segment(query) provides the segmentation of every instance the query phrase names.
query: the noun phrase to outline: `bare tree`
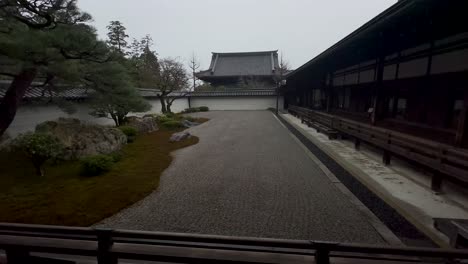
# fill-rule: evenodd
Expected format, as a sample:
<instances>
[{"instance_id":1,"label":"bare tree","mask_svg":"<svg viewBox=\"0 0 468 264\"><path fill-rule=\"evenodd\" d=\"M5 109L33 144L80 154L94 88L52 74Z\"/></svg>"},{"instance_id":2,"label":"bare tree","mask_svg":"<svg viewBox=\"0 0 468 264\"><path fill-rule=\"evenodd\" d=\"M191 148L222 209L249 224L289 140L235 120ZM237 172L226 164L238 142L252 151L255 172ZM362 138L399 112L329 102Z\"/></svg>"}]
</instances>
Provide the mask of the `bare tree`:
<instances>
[{"instance_id":1,"label":"bare tree","mask_svg":"<svg viewBox=\"0 0 468 264\"><path fill-rule=\"evenodd\" d=\"M279 62L279 66L276 68L274 78L277 85L276 92L277 96L276 97L276 113L278 116L279 106L279 98L280 88L284 79L286 74L290 72L290 68L289 63L285 60L283 58L283 53L280 54Z\"/></svg>"},{"instance_id":2,"label":"bare tree","mask_svg":"<svg viewBox=\"0 0 468 264\"><path fill-rule=\"evenodd\" d=\"M174 101L178 98L185 96L188 92L187 85L188 87L188 76L185 68L183 64L175 59L171 59L167 58L160 61L160 75L157 82L157 87L159 88L159 92L157 95L160 100L161 104L161 111L164 113L171 113L171 107ZM179 92L176 94L169 95L174 92Z\"/></svg>"},{"instance_id":3,"label":"bare tree","mask_svg":"<svg viewBox=\"0 0 468 264\"><path fill-rule=\"evenodd\" d=\"M192 56L189 63L189 68L190 68L192 72L192 76L193 84L192 90L195 91L197 78L196 75L196 73L200 66L199 60L197 58L195 53L192 53Z\"/></svg>"},{"instance_id":4,"label":"bare tree","mask_svg":"<svg viewBox=\"0 0 468 264\"><path fill-rule=\"evenodd\" d=\"M281 82L284 78L287 73L291 71L290 65L288 61L284 60L283 55L283 53L280 53L279 64L279 68L278 66L275 72L276 74L275 76L276 82Z\"/></svg>"}]
</instances>

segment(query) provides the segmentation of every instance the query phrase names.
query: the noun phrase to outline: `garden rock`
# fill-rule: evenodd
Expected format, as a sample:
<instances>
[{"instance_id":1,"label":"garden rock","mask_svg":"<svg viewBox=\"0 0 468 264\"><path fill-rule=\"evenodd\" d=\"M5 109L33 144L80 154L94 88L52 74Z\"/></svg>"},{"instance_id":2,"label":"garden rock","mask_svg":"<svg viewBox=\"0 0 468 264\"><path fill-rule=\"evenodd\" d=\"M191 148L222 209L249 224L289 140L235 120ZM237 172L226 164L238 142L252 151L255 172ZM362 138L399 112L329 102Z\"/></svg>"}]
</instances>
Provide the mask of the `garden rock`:
<instances>
[{"instance_id":1,"label":"garden rock","mask_svg":"<svg viewBox=\"0 0 468 264\"><path fill-rule=\"evenodd\" d=\"M151 132L156 131L158 130L158 126L156 120L156 118L148 116L142 117L142 118L134 116L131 116L126 118L127 124L125 125L133 127L137 129L138 133L147 133Z\"/></svg>"},{"instance_id":2,"label":"garden rock","mask_svg":"<svg viewBox=\"0 0 468 264\"><path fill-rule=\"evenodd\" d=\"M170 142L178 142L191 137L191 134L188 132L182 131L184 132L178 132L173 134L170 138Z\"/></svg>"},{"instance_id":3,"label":"garden rock","mask_svg":"<svg viewBox=\"0 0 468 264\"><path fill-rule=\"evenodd\" d=\"M199 125L200 124L196 122L192 122L188 120L183 120L182 123L183 126L188 128Z\"/></svg>"},{"instance_id":4,"label":"garden rock","mask_svg":"<svg viewBox=\"0 0 468 264\"><path fill-rule=\"evenodd\" d=\"M63 158L66 160L80 159L87 156L102 154L108 154L119 150L127 143L127 139L124 133L118 129L114 128L106 127L93 124L83 123L79 119L61 118L56 121L47 121L36 126L36 132L54 134L64 146L64 154Z\"/></svg>"}]
</instances>

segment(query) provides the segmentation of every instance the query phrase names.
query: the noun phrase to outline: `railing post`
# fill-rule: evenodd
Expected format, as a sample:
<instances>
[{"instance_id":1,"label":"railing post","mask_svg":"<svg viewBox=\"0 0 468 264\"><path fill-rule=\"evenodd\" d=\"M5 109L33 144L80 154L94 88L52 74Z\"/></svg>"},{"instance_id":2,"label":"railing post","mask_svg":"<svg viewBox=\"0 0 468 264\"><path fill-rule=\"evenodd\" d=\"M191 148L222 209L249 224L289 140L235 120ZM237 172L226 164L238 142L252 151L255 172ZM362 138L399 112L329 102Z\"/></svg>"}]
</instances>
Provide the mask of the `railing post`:
<instances>
[{"instance_id":1,"label":"railing post","mask_svg":"<svg viewBox=\"0 0 468 264\"><path fill-rule=\"evenodd\" d=\"M443 175L439 171L435 171L432 177L431 184L431 189L436 192L440 192L442 187L442 183Z\"/></svg>"},{"instance_id":2,"label":"railing post","mask_svg":"<svg viewBox=\"0 0 468 264\"><path fill-rule=\"evenodd\" d=\"M355 137L354 140L354 144L355 150L359 151L360 149L360 144L361 142L359 138Z\"/></svg>"},{"instance_id":3,"label":"railing post","mask_svg":"<svg viewBox=\"0 0 468 264\"><path fill-rule=\"evenodd\" d=\"M316 264L329 264L330 262L330 252L332 248L337 243L325 242L320 242L314 241L316 242L312 242L315 249L315 260Z\"/></svg>"},{"instance_id":4,"label":"railing post","mask_svg":"<svg viewBox=\"0 0 468 264\"><path fill-rule=\"evenodd\" d=\"M383 157L383 161L384 165L388 166L389 164L390 166L391 159L391 155L389 151L385 150L384 149Z\"/></svg>"},{"instance_id":5,"label":"railing post","mask_svg":"<svg viewBox=\"0 0 468 264\"><path fill-rule=\"evenodd\" d=\"M96 229L95 229L97 234L98 244L98 257L97 255L98 264L117 264L118 262L116 257L112 255L111 251L113 243L112 233L113 231L112 229L100 228Z\"/></svg>"},{"instance_id":6,"label":"railing post","mask_svg":"<svg viewBox=\"0 0 468 264\"><path fill-rule=\"evenodd\" d=\"M29 263L30 255L28 251L26 251L18 249L7 249L6 251L7 263L10 264L16 264Z\"/></svg>"},{"instance_id":7,"label":"railing post","mask_svg":"<svg viewBox=\"0 0 468 264\"><path fill-rule=\"evenodd\" d=\"M317 249L315 255L315 260L316 264L328 264L330 263L329 254L330 252L328 250L324 249Z\"/></svg>"}]
</instances>

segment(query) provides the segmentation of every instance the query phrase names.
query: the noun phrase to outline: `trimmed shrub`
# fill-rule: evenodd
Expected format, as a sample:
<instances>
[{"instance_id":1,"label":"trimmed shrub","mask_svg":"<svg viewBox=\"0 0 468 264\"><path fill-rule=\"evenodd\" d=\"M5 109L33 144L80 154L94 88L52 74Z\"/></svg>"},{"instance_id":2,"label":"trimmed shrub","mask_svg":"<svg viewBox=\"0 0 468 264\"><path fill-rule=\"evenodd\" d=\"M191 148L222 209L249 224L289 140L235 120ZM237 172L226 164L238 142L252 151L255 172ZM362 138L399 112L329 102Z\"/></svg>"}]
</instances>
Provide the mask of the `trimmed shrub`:
<instances>
[{"instance_id":1,"label":"trimmed shrub","mask_svg":"<svg viewBox=\"0 0 468 264\"><path fill-rule=\"evenodd\" d=\"M85 158L81 160L81 175L86 176L96 176L101 174L110 170L114 164L115 160L114 156L108 155L100 154L98 155L90 156Z\"/></svg>"},{"instance_id":2,"label":"trimmed shrub","mask_svg":"<svg viewBox=\"0 0 468 264\"><path fill-rule=\"evenodd\" d=\"M204 112L205 112L209 111L209 107L205 106L201 106L200 108L199 106L199 111Z\"/></svg>"},{"instance_id":3,"label":"trimmed shrub","mask_svg":"<svg viewBox=\"0 0 468 264\"><path fill-rule=\"evenodd\" d=\"M123 157L123 156L122 152L118 151L114 152L108 155L111 156L114 162L116 163L120 161Z\"/></svg>"},{"instance_id":4,"label":"trimmed shrub","mask_svg":"<svg viewBox=\"0 0 468 264\"><path fill-rule=\"evenodd\" d=\"M164 115L169 118L173 118L176 114L171 112L167 113Z\"/></svg>"},{"instance_id":5,"label":"trimmed shrub","mask_svg":"<svg viewBox=\"0 0 468 264\"><path fill-rule=\"evenodd\" d=\"M199 108L187 108L182 112L187 113L192 113L200 111L199 110Z\"/></svg>"},{"instance_id":6,"label":"trimmed shrub","mask_svg":"<svg viewBox=\"0 0 468 264\"><path fill-rule=\"evenodd\" d=\"M173 129L182 128L184 127L182 123L179 121L174 120L170 120L170 121L163 122L162 125L164 127L168 129Z\"/></svg>"},{"instance_id":7,"label":"trimmed shrub","mask_svg":"<svg viewBox=\"0 0 468 264\"><path fill-rule=\"evenodd\" d=\"M127 142L130 143L134 141L137 135L137 129L133 127L129 126L119 126L121 127L117 127L127 136Z\"/></svg>"},{"instance_id":8,"label":"trimmed shrub","mask_svg":"<svg viewBox=\"0 0 468 264\"><path fill-rule=\"evenodd\" d=\"M57 158L62 154L64 147L62 143L54 136L50 134L36 133L27 133L19 136L13 141L13 145L16 149L20 150L27 155L32 162L38 176L44 176L44 171L43 166L48 159L53 159Z\"/></svg>"},{"instance_id":9,"label":"trimmed shrub","mask_svg":"<svg viewBox=\"0 0 468 264\"><path fill-rule=\"evenodd\" d=\"M158 122L163 123L169 121L173 121L173 119L165 115L160 115L162 116L158 116L157 119Z\"/></svg>"}]
</instances>

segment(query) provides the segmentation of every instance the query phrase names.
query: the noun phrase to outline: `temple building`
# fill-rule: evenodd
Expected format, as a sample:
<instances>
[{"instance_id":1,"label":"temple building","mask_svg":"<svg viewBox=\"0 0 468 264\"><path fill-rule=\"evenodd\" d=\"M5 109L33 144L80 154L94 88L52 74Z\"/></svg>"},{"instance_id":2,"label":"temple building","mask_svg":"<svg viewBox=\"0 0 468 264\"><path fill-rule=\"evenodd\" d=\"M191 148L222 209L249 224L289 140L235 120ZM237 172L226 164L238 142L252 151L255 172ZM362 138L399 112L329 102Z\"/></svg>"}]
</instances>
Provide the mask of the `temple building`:
<instances>
[{"instance_id":1,"label":"temple building","mask_svg":"<svg viewBox=\"0 0 468 264\"><path fill-rule=\"evenodd\" d=\"M278 77L279 71L278 53L276 49L273 51L243 52L219 53L212 52L212 58L209 69L196 73L197 78L212 85L214 87L218 87L222 86L226 88L252 88L256 89L263 88L270 89L276 87L276 81Z\"/></svg>"},{"instance_id":2,"label":"temple building","mask_svg":"<svg viewBox=\"0 0 468 264\"><path fill-rule=\"evenodd\" d=\"M423 138L468 149L468 23L466 19L466 10L468 10L468 1L422 1L402 0L362 26L340 41L291 73L287 77L286 105L293 105L321 111L337 117L342 117Z\"/></svg>"}]
</instances>

